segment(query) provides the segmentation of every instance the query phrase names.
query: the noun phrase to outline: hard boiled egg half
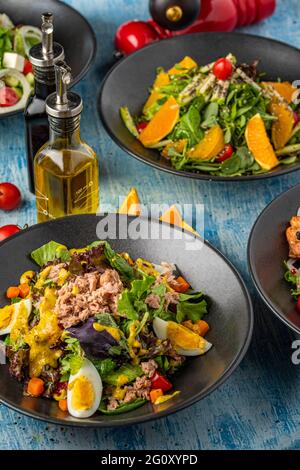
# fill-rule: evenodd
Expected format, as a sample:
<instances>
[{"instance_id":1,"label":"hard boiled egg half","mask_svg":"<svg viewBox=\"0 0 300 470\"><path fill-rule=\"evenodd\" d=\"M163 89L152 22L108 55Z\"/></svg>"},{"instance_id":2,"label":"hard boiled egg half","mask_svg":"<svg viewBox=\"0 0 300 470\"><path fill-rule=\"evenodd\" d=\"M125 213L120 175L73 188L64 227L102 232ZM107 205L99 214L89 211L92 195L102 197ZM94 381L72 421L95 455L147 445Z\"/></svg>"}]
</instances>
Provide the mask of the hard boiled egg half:
<instances>
[{"instance_id":1,"label":"hard boiled egg half","mask_svg":"<svg viewBox=\"0 0 300 470\"><path fill-rule=\"evenodd\" d=\"M9 334L15 325L17 321L19 316L28 318L31 312L32 308L32 302L30 298L18 302L7 306L0 309L0 336L3 335Z\"/></svg>"},{"instance_id":2,"label":"hard boiled egg half","mask_svg":"<svg viewBox=\"0 0 300 470\"><path fill-rule=\"evenodd\" d=\"M169 339L171 343L178 353L179 354L185 356L194 356L201 355L207 352L213 345L203 338L187 328L175 322L171 321L165 321L157 317L153 321L153 328L156 335L160 340Z\"/></svg>"},{"instance_id":3,"label":"hard boiled egg half","mask_svg":"<svg viewBox=\"0 0 300 470\"><path fill-rule=\"evenodd\" d=\"M67 400L68 412L73 416L77 418L87 418L93 415L97 410L100 404L103 386L102 385L102 381L98 372L92 362L85 358L80 370L76 374L70 375L67 392Z\"/></svg>"}]
</instances>

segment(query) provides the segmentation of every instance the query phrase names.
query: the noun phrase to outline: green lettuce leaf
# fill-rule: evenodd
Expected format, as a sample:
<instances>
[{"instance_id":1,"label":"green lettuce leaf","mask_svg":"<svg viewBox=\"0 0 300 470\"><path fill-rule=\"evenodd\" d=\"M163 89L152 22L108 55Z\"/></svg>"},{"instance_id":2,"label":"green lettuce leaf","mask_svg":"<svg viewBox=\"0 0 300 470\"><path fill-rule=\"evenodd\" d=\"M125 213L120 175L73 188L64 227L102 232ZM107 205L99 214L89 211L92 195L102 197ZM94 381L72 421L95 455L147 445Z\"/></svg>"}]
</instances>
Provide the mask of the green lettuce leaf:
<instances>
[{"instance_id":1,"label":"green lettuce leaf","mask_svg":"<svg viewBox=\"0 0 300 470\"><path fill-rule=\"evenodd\" d=\"M140 366L136 365L128 364L123 364L118 370L114 371L107 375L104 379L105 382L111 385L117 386L121 384L120 383L119 381L120 377L125 376L127 377L127 383L133 382L136 378L142 376L143 372Z\"/></svg>"},{"instance_id":2,"label":"green lettuce leaf","mask_svg":"<svg viewBox=\"0 0 300 470\"><path fill-rule=\"evenodd\" d=\"M81 347L79 342L77 338L67 336L64 340L66 344L65 349L66 354L60 359L60 367L61 381L68 381L70 374L76 374L82 366L84 358L84 353Z\"/></svg>"},{"instance_id":3,"label":"green lettuce leaf","mask_svg":"<svg viewBox=\"0 0 300 470\"><path fill-rule=\"evenodd\" d=\"M31 254L31 258L40 266L42 266L49 262L55 259L60 259L65 262L71 259L70 255L67 248L63 245L54 241L51 241L46 244L35 250Z\"/></svg>"},{"instance_id":4,"label":"green lettuce leaf","mask_svg":"<svg viewBox=\"0 0 300 470\"><path fill-rule=\"evenodd\" d=\"M179 303L177 304L176 317L177 322L181 323L185 320L190 320L195 322L203 318L204 315L207 314L208 308L207 300L206 300L201 292L192 293L180 294L179 299Z\"/></svg>"}]
</instances>

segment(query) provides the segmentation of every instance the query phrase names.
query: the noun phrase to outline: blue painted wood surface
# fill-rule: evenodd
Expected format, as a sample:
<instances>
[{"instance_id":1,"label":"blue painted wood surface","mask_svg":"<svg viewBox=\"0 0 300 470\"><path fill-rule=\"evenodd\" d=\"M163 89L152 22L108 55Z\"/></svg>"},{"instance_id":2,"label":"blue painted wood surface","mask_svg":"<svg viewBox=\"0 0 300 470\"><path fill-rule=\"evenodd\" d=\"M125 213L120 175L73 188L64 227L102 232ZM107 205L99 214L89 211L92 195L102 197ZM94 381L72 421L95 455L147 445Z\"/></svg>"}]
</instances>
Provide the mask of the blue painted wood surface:
<instances>
[{"instance_id":1,"label":"blue painted wood surface","mask_svg":"<svg viewBox=\"0 0 300 470\"><path fill-rule=\"evenodd\" d=\"M102 79L111 62L113 50L112 38L117 25L126 20L135 17L143 19L148 17L147 0L67 0L70 4L82 12L91 23L97 35L98 47L96 62L88 75L77 87L84 99L85 107L82 123L82 135L99 153L101 164L101 202L116 204L119 194L125 194L132 185L136 186L144 203L160 202L205 203L205 237L225 253L242 273L252 293L255 306L255 329L252 344L242 364L227 382L210 396L190 408L164 419L123 429L88 430L55 426L30 419L10 410L4 406L0 406L0 449L225 449L300 449L300 409L299 405L300 369L293 365L290 360L292 335L262 304L255 292L247 271L246 250L247 240L252 225L263 208L278 194L299 182L300 171L289 175L259 182L237 183L218 183L194 181L169 175L155 170L133 159L117 147L106 134L99 120L96 107L96 96ZM13 181L23 190L24 204L19 210L6 214L0 212L0 226L7 223L34 224L36 219L34 199L27 190L25 155L23 133L23 119L21 115L0 121L0 181ZM298 0L278 0L278 8L275 16L260 24L241 30L250 33L276 38L300 47L299 23L300 19L300 4Z\"/></svg>"}]
</instances>

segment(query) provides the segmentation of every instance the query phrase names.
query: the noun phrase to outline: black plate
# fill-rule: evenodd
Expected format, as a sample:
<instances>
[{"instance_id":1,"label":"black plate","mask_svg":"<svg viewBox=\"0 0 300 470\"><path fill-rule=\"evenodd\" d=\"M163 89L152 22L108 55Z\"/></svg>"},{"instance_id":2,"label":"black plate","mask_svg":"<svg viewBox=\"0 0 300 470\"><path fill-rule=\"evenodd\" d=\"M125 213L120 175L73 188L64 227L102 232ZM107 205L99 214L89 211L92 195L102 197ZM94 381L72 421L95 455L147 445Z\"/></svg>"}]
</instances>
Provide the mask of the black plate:
<instances>
[{"instance_id":1,"label":"black plate","mask_svg":"<svg viewBox=\"0 0 300 470\"><path fill-rule=\"evenodd\" d=\"M194 288L202 290L212 297L214 302L209 315L210 331L207 338L215 346L204 356L192 359L174 378L175 387L182 392L175 398L158 407L156 411L148 404L127 414L111 417L98 414L86 420L80 420L64 414L53 400L25 398L22 395L22 386L9 376L7 366L0 366L0 400L5 404L28 415L45 420L66 425L99 426L117 426L145 421L163 416L179 410L203 398L227 379L241 361L250 343L253 325L253 312L248 292L240 276L233 266L217 251L208 244L204 244L199 251L186 251L185 241L181 239L165 240L147 240L113 239L112 246L119 251L128 251L133 258L143 257L158 263L164 260L175 263ZM52 239L63 243L70 247L81 247L96 239L96 227L101 217L89 215L64 218L34 226L0 243L0 264L1 268L0 289L1 294L0 301L1 305L5 304L4 292L8 286L17 284L19 275L25 270L37 268L27 256L31 251ZM122 226L126 228L133 218L117 216ZM153 221L151 227L170 229L167 225ZM179 229L171 227L171 235L179 235ZM186 235L186 241L195 241L194 235ZM202 244L199 238L196 242L199 248ZM143 225L148 223L144 218Z\"/></svg>"},{"instance_id":2,"label":"black plate","mask_svg":"<svg viewBox=\"0 0 300 470\"><path fill-rule=\"evenodd\" d=\"M290 286L283 278L285 270L284 263L288 258L288 245L285 235L285 231L292 216L296 215L300 204L300 185L297 185L281 195L271 202L261 214L258 218L252 230L248 245L248 261L251 274L256 287L262 299L272 311L276 315L295 332L300 334L300 314L296 307L296 303L292 298L290 294Z\"/></svg>"},{"instance_id":3,"label":"black plate","mask_svg":"<svg viewBox=\"0 0 300 470\"><path fill-rule=\"evenodd\" d=\"M58 0L32 0L28 3L23 0L0 0L0 13L6 13L11 19L15 25L23 24L41 27L41 14L48 11L54 13L54 28L55 26L54 40L59 43L64 47L65 51L66 60L72 69L73 85L79 82L87 72L95 56L96 50L96 38L91 26L83 16L78 11ZM8 112L0 115L1 118L9 116L22 111L12 112Z\"/></svg>"},{"instance_id":4,"label":"black plate","mask_svg":"<svg viewBox=\"0 0 300 470\"><path fill-rule=\"evenodd\" d=\"M190 55L200 64L208 63L231 52L237 56L239 62L251 63L256 59L260 60L260 70L267 73L266 80L276 80L280 77L291 82L299 78L300 50L283 43L269 39L246 34L230 33L198 33L185 36L181 36L150 45L128 56L115 65L108 74L103 84L99 99L98 109L106 130L120 147L134 157L158 169L177 175L198 179L226 181L230 180L235 181L261 179L288 173L300 168L300 161L290 166L282 166L266 174L235 177L212 176L208 174L176 170L172 167L169 161L159 155L158 151L144 148L141 143L131 135L125 127L119 115L119 107L128 106L132 114L139 114L147 98L149 89L154 81L156 68L161 66L167 69L179 61L186 55Z\"/></svg>"}]
</instances>

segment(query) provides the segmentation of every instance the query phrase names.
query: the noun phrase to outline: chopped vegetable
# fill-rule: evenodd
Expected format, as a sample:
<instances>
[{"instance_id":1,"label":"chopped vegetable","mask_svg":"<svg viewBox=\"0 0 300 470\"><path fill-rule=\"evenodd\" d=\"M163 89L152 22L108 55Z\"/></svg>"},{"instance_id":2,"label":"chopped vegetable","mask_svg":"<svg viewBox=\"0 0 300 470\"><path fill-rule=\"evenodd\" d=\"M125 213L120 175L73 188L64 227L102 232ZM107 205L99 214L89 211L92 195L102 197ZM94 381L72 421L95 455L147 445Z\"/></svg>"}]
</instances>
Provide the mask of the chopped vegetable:
<instances>
[{"instance_id":1,"label":"chopped vegetable","mask_svg":"<svg viewBox=\"0 0 300 470\"><path fill-rule=\"evenodd\" d=\"M28 394L34 397L38 397L42 395L44 391L45 387L44 381L42 379L35 377L30 379L27 386L27 390Z\"/></svg>"},{"instance_id":2,"label":"chopped vegetable","mask_svg":"<svg viewBox=\"0 0 300 470\"><path fill-rule=\"evenodd\" d=\"M69 410L68 409L67 400L65 399L61 399L60 401L59 399L58 405L61 411L65 412Z\"/></svg>"},{"instance_id":3,"label":"chopped vegetable","mask_svg":"<svg viewBox=\"0 0 300 470\"><path fill-rule=\"evenodd\" d=\"M156 403L154 402L156 401L158 397L163 396L163 390L161 389L154 389L150 391L150 399L152 403Z\"/></svg>"},{"instance_id":4,"label":"chopped vegetable","mask_svg":"<svg viewBox=\"0 0 300 470\"><path fill-rule=\"evenodd\" d=\"M169 380L168 379L157 372L155 372L155 373L151 379L152 387L152 389L160 389L164 392L166 392L173 388L173 386Z\"/></svg>"},{"instance_id":5,"label":"chopped vegetable","mask_svg":"<svg viewBox=\"0 0 300 470\"><path fill-rule=\"evenodd\" d=\"M6 292L6 297L10 299L14 298L19 296L20 292L19 287L16 287L12 286L8 288Z\"/></svg>"}]
</instances>

